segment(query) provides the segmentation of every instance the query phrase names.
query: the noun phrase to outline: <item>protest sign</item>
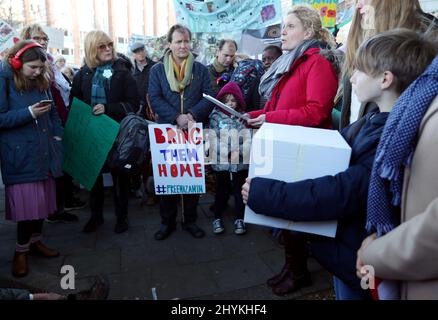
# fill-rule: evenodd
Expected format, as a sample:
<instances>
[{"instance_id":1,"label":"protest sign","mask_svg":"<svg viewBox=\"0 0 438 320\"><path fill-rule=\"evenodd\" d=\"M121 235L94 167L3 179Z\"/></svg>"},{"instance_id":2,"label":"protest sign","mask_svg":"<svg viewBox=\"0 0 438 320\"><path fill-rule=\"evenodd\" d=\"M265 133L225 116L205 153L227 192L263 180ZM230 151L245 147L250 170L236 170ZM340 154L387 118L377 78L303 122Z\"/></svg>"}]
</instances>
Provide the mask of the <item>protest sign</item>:
<instances>
[{"instance_id":1,"label":"protest sign","mask_svg":"<svg viewBox=\"0 0 438 320\"><path fill-rule=\"evenodd\" d=\"M43 26L42 28L49 38L49 42L48 47L50 48L59 49L61 50L65 48L64 43L64 30L62 29L49 27L47 26Z\"/></svg>"},{"instance_id":2,"label":"protest sign","mask_svg":"<svg viewBox=\"0 0 438 320\"><path fill-rule=\"evenodd\" d=\"M109 152L113 145L119 130L119 124L106 115L93 116L91 107L80 100L75 98L73 101L67 122L65 127L63 140L64 148L64 155L63 170L68 173L88 190L93 187L103 167Z\"/></svg>"},{"instance_id":3,"label":"protest sign","mask_svg":"<svg viewBox=\"0 0 438 320\"><path fill-rule=\"evenodd\" d=\"M187 194L201 194L205 193L205 178L204 159L203 132L202 123L197 123L196 125L184 131L172 125L149 125L149 133L151 145L152 160L155 188L155 194L160 195Z\"/></svg>"},{"instance_id":4,"label":"protest sign","mask_svg":"<svg viewBox=\"0 0 438 320\"><path fill-rule=\"evenodd\" d=\"M16 32L9 24L2 20L0 20L0 57L3 57L7 49L11 48L15 43L19 41L18 35Z\"/></svg>"}]
</instances>

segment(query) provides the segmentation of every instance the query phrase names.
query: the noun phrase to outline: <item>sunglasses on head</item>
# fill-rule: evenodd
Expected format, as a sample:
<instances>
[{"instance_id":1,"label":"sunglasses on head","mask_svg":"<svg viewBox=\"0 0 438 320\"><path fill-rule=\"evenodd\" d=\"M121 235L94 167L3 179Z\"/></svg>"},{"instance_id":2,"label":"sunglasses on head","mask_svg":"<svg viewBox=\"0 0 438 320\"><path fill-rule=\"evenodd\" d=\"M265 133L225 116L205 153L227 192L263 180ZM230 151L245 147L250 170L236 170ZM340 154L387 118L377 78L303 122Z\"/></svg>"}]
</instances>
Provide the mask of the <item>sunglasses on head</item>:
<instances>
[{"instance_id":1,"label":"sunglasses on head","mask_svg":"<svg viewBox=\"0 0 438 320\"><path fill-rule=\"evenodd\" d=\"M111 42L107 44L102 44L98 46L99 51L100 50L104 50L108 48L111 49L113 48L113 42Z\"/></svg>"}]
</instances>

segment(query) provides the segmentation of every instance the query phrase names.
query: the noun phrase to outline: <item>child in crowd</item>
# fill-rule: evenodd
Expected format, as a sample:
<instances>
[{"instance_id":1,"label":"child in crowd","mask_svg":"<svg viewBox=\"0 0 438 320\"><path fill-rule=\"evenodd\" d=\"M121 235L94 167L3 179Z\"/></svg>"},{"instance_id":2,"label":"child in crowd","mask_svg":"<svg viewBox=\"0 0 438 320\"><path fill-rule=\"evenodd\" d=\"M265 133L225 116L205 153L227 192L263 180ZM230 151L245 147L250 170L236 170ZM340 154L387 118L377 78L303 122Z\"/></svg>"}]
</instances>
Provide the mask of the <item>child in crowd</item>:
<instances>
[{"instance_id":1,"label":"child in crowd","mask_svg":"<svg viewBox=\"0 0 438 320\"><path fill-rule=\"evenodd\" d=\"M379 107L343 130L342 134L352 149L350 165L348 169L334 176L328 176L290 183L263 178L248 179L242 190L244 200L256 213L296 221L318 221L339 220L335 239L304 234L296 237L295 244L290 253L293 257L290 269L293 274L291 287L298 288L304 283L309 283L310 278L306 263L307 257L306 243L309 243L312 254L326 269L334 275L334 285L337 299L370 299L369 291L361 289L359 278L355 277L356 253L367 234L365 228L368 189L370 176L376 150L388 116L400 95L426 68L433 60L438 51L435 44L415 32L404 29L397 29L376 35L363 43L356 54L355 71L351 78L352 86L361 103L375 102Z\"/></svg>"},{"instance_id":2,"label":"child in crowd","mask_svg":"<svg viewBox=\"0 0 438 320\"><path fill-rule=\"evenodd\" d=\"M235 199L235 208L236 212L234 224L234 233L240 236L246 232L246 228L243 221L244 211L244 206L240 190L248 174L249 153L251 141L250 132L242 123L216 108L210 116L210 128L215 134L212 131L209 136L210 144L210 149L213 153L212 164L212 168L215 172L216 176L216 191L214 207L213 233L220 234L225 230L222 216L227 206L229 193L231 189ZM230 82L223 87L217 95L217 99L239 112L243 112L246 106L241 89L236 83Z\"/></svg>"},{"instance_id":3,"label":"child in crowd","mask_svg":"<svg viewBox=\"0 0 438 320\"><path fill-rule=\"evenodd\" d=\"M12 269L12 274L17 277L25 277L28 273L28 255L35 255L47 258L53 258L59 256L59 252L45 246L42 242L42 232L44 219L57 211L55 179L62 176L61 166L63 155L62 138L63 132L60 119L53 104L53 99L49 90L50 85L47 79L46 52L41 45L32 41L20 41L11 48L8 55L0 64L0 132L0 159L2 175L5 186L5 219L17 222L17 239Z\"/></svg>"}]
</instances>

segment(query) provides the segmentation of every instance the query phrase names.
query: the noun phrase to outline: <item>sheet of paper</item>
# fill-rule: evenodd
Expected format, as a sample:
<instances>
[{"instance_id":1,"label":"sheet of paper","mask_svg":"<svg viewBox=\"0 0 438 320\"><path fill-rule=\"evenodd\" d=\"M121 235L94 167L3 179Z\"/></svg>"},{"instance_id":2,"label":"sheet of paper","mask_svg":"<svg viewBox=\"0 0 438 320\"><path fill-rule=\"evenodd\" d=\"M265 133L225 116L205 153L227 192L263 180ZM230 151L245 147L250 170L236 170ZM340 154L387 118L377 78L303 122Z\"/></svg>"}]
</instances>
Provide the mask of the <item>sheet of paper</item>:
<instances>
[{"instance_id":1,"label":"sheet of paper","mask_svg":"<svg viewBox=\"0 0 438 320\"><path fill-rule=\"evenodd\" d=\"M241 113L237 111L226 105L220 101L209 95L205 94L203 94L203 97L213 103L221 109L228 114L232 115L236 117L245 121L245 122L249 120L249 117L245 116Z\"/></svg>"}]
</instances>

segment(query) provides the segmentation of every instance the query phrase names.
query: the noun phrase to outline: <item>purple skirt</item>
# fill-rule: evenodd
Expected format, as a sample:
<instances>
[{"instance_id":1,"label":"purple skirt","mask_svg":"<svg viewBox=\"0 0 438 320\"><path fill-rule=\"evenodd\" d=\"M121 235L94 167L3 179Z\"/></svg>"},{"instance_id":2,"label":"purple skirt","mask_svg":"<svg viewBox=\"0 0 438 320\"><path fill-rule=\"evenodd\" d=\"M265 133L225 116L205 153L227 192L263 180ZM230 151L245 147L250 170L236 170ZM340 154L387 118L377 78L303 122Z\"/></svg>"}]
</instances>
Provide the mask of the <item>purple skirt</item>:
<instances>
[{"instance_id":1,"label":"purple skirt","mask_svg":"<svg viewBox=\"0 0 438 320\"><path fill-rule=\"evenodd\" d=\"M44 219L55 212L57 208L56 203L56 186L55 181L52 177L47 180L30 183L18 184L6 186L5 191L5 206L5 216L7 220L16 221L37 220Z\"/></svg>"}]
</instances>

